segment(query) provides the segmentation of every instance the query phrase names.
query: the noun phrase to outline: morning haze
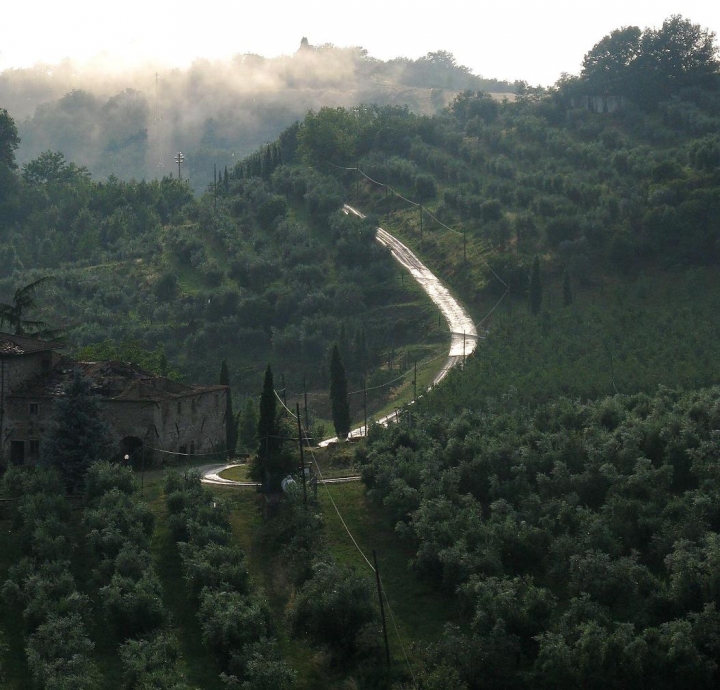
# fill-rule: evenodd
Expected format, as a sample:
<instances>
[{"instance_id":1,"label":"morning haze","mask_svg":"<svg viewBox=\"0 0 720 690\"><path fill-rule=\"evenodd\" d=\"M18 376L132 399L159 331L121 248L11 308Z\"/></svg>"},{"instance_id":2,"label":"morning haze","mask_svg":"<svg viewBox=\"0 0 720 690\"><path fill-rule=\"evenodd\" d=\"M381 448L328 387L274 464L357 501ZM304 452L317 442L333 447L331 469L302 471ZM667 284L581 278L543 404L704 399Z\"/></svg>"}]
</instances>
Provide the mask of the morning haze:
<instances>
[{"instance_id":1,"label":"morning haze","mask_svg":"<svg viewBox=\"0 0 720 690\"><path fill-rule=\"evenodd\" d=\"M445 106L458 90L483 89L507 94L515 89L510 83L474 76L468 68L458 65L452 54L445 51L432 52L419 59L396 58L385 62L374 58L360 47L313 46L304 37L293 55L269 59L248 53L224 60L197 59L187 69L167 69L151 63L123 71L99 59L81 65L68 60L56 65L38 65L32 68L8 70L0 74L0 100L17 122L21 140L16 159L23 165L47 150L57 150L98 177L113 175L125 179L151 179L174 173L173 156L180 149L186 154L186 175L197 189L212 181L213 165L230 166L266 142L274 140L283 129L304 116L308 110L328 106L351 107L358 104L405 105L419 114L430 114Z\"/></svg>"}]
</instances>

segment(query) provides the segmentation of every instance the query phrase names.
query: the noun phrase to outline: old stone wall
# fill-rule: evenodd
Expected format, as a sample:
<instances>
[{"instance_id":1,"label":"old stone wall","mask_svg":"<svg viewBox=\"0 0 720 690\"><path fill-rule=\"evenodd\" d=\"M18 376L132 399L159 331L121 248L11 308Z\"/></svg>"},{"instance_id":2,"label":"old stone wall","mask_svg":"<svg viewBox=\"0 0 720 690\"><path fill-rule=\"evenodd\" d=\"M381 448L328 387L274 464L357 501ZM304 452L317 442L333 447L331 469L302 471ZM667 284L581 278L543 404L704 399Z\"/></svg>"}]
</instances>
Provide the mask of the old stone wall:
<instances>
[{"instance_id":1,"label":"old stone wall","mask_svg":"<svg viewBox=\"0 0 720 690\"><path fill-rule=\"evenodd\" d=\"M155 425L157 429L159 447L164 450L200 454L215 452L225 447L225 418L227 389L219 389L184 396L175 400L159 403L155 409Z\"/></svg>"},{"instance_id":2,"label":"old stone wall","mask_svg":"<svg viewBox=\"0 0 720 690\"><path fill-rule=\"evenodd\" d=\"M31 378L45 371L49 371L54 364L53 358L51 352L44 352L25 355L17 355L10 357L3 358L3 362L0 365L0 372L4 377L4 394L8 395L21 387ZM43 367L43 361L47 362L45 370Z\"/></svg>"}]
</instances>

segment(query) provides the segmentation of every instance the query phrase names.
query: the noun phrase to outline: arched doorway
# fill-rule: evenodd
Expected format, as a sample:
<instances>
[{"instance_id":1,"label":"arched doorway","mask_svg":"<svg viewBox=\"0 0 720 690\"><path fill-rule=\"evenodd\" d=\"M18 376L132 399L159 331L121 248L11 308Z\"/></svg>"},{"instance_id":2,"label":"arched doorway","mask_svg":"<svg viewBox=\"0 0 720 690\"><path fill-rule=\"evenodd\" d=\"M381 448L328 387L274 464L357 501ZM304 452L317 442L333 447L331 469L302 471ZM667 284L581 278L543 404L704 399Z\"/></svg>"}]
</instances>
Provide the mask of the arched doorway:
<instances>
[{"instance_id":1,"label":"arched doorway","mask_svg":"<svg viewBox=\"0 0 720 690\"><path fill-rule=\"evenodd\" d=\"M130 466L136 469L140 468L143 464L144 446L142 440L134 436L126 436L120 442L120 452L119 454L121 462L126 463Z\"/></svg>"}]
</instances>

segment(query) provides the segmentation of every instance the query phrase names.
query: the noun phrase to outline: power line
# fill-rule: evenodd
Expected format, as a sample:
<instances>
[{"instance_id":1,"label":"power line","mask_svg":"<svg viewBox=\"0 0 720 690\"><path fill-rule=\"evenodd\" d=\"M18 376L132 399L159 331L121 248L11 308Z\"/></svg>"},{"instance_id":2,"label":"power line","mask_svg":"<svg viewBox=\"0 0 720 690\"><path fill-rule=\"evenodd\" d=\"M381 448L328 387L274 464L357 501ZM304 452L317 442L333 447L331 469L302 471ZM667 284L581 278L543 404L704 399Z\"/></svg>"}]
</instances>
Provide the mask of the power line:
<instances>
[{"instance_id":1,"label":"power line","mask_svg":"<svg viewBox=\"0 0 720 690\"><path fill-rule=\"evenodd\" d=\"M382 578L380 578L382 591L388 611L389 611L393 625L407 665L410 674L415 688L418 687L416 679L413 673L405 647L402 641L392 608L390 604Z\"/></svg>"},{"instance_id":2,"label":"power line","mask_svg":"<svg viewBox=\"0 0 720 690\"><path fill-rule=\"evenodd\" d=\"M355 171L359 173L368 180L377 185L385 188L393 194L409 204L416 207L422 205L405 197L388 185L373 179L362 170L359 166L355 167L348 167L338 166L330 162L327 162L333 167L342 170L351 171ZM442 227L451 232L461 234L461 231L455 229L448 226L441 221L431 212L427 209L423 207L423 211ZM489 269L493 276L507 288L507 283L501 278L484 257L480 255L480 259L485 266Z\"/></svg>"},{"instance_id":3,"label":"power line","mask_svg":"<svg viewBox=\"0 0 720 690\"><path fill-rule=\"evenodd\" d=\"M312 447L308 445L308 447L313 458L315 468L320 476L321 482L324 487L331 502L342 524L353 543L360 554L372 571L375 572L375 569L372 564L362 550L343 518L329 490Z\"/></svg>"}]
</instances>

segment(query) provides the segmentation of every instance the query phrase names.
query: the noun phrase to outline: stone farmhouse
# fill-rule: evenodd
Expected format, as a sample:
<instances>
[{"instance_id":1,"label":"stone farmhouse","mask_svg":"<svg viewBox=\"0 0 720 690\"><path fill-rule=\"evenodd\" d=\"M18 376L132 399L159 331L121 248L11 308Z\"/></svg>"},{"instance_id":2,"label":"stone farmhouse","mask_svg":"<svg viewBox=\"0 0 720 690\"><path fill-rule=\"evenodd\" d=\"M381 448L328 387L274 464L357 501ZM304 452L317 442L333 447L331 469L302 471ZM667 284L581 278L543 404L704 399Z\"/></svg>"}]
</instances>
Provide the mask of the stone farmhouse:
<instances>
[{"instance_id":1,"label":"stone farmhouse","mask_svg":"<svg viewBox=\"0 0 720 690\"><path fill-rule=\"evenodd\" d=\"M182 384L150 373L132 364L119 362L76 362L62 355L60 345L27 337L0 333L0 465L34 463L39 458L40 442L53 412L54 401L61 395L77 369L91 381L93 390L99 397L102 417L110 427L115 444L115 458L121 459L128 454L135 465L142 456L143 462L170 460L179 455L209 454L224 451L226 436L226 403L230 388L222 385L199 386Z\"/></svg>"}]
</instances>

